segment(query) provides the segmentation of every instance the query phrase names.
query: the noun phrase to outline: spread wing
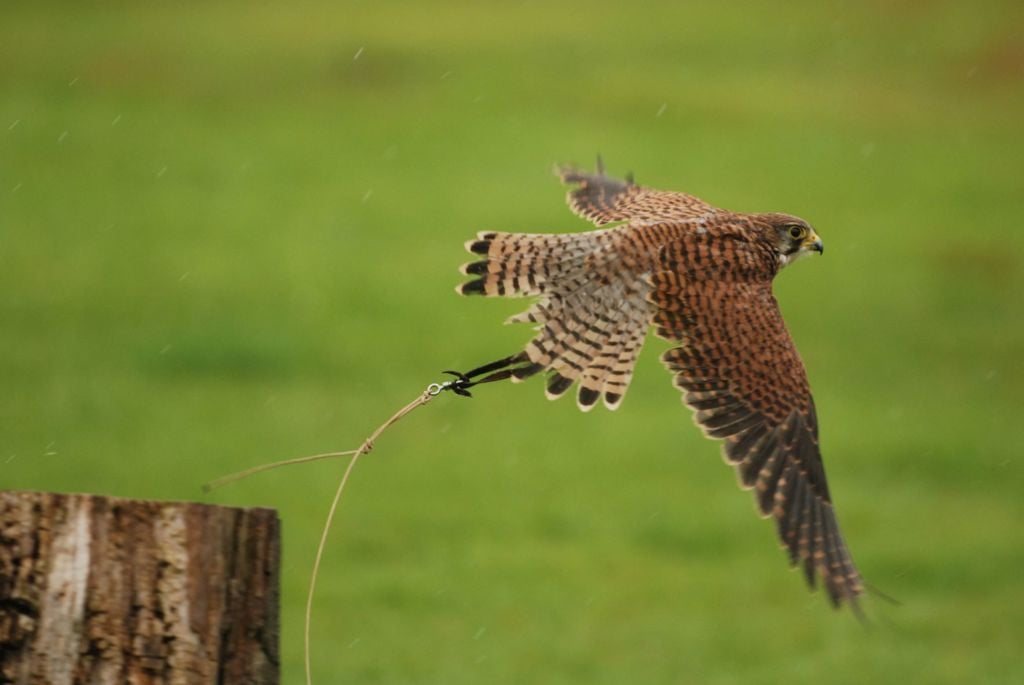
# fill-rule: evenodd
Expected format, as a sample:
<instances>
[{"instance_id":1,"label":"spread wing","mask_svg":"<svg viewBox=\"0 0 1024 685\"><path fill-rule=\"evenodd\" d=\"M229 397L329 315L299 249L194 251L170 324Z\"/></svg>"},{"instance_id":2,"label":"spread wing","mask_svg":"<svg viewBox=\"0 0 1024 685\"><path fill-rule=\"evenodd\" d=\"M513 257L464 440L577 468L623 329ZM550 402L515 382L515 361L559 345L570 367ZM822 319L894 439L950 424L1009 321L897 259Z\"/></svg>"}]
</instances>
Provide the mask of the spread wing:
<instances>
[{"instance_id":1,"label":"spread wing","mask_svg":"<svg viewBox=\"0 0 1024 685\"><path fill-rule=\"evenodd\" d=\"M599 226L618 221L628 221L633 224L645 224L670 221L679 221L704 217L722 211L696 197L682 192L660 191L635 184L630 176L623 181L605 176L599 159L597 173L591 174L568 168L559 169L558 174L563 183L578 185L567 194L567 203L573 212Z\"/></svg>"},{"instance_id":2,"label":"spread wing","mask_svg":"<svg viewBox=\"0 0 1024 685\"><path fill-rule=\"evenodd\" d=\"M682 343L661 357L707 436L724 440L723 457L736 467L742 488L754 489L760 514L774 518L781 543L788 552L791 566L801 566L811 587L820 576L834 605L849 601L853 607L864 586L839 529L820 454L816 414L805 371L770 289L774 268L747 243L721 236L691 235L665 245L659 257L659 270L651 275L649 300L656 308L653 321L662 337Z\"/></svg>"}]
</instances>

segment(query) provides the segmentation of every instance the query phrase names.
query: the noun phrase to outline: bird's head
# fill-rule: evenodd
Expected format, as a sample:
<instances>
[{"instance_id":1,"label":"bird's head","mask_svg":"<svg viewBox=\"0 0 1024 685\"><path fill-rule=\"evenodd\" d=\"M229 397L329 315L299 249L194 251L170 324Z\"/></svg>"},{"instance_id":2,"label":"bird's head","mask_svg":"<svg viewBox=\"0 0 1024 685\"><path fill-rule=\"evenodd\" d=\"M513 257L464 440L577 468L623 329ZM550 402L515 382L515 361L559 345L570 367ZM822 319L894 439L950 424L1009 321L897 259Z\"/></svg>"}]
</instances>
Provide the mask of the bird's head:
<instances>
[{"instance_id":1,"label":"bird's head","mask_svg":"<svg viewBox=\"0 0 1024 685\"><path fill-rule=\"evenodd\" d=\"M763 214L758 216L762 221L763 229L778 258L779 269L811 253L823 254L823 243L812 227L804 220L794 216L783 214Z\"/></svg>"}]
</instances>

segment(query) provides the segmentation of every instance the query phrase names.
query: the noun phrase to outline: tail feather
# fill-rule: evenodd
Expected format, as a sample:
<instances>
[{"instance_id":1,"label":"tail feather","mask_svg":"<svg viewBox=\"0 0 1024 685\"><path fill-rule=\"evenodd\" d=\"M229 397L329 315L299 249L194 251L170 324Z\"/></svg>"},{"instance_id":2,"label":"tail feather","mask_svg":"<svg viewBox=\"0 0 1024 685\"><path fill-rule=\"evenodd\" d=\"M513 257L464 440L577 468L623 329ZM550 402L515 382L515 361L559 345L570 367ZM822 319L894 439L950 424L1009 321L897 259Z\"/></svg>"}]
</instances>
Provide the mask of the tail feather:
<instances>
[{"instance_id":1,"label":"tail feather","mask_svg":"<svg viewBox=\"0 0 1024 685\"><path fill-rule=\"evenodd\" d=\"M602 396L607 407L614 410L619 405L631 379L635 362L647 332L650 305L645 300L649 286L640 278L627 279L631 272L616 261L622 258L621 245L616 244L617 229L567 235L525 234L486 232L465 244L468 251L486 258L462 266L462 273L475 278L456 287L464 295L505 296L538 296L539 300L525 311L509 318L507 322L537 324L537 335L527 345L524 352L530 363L512 373L513 380L521 380L542 371L549 372L545 395L553 399L564 394L579 380L577 403L582 410L590 410Z\"/></svg>"},{"instance_id":2,"label":"tail feather","mask_svg":"<svg viewBox=\"0 0 1024 685\"><path fill-rule=\"evenodd\" d=\"M590 234L552 235L481 232L477 239L466 243L467 250L475 254L485 255L487 259L462 265L461 273L480 277L460 285L457 289L462 294L482 294L486 296L524 296L539 295L547 291L549 282L563 283L583 276L587 266L586 257L594 251L595 243Z\"/></svg>"},{"instance_id":3,"label":"tail feather","mask_svg":"<svg viewBox=\"0 0 1024 685\"><path fill-rule=\"evenodd\" d=\"M624 334L622 341L607 377L602 385L605 405L612 410L617 409L632 379L636 361L646 338L647 326L647 321L641 322L634 320L634 326Z\"/></svg>"}]
</instances>

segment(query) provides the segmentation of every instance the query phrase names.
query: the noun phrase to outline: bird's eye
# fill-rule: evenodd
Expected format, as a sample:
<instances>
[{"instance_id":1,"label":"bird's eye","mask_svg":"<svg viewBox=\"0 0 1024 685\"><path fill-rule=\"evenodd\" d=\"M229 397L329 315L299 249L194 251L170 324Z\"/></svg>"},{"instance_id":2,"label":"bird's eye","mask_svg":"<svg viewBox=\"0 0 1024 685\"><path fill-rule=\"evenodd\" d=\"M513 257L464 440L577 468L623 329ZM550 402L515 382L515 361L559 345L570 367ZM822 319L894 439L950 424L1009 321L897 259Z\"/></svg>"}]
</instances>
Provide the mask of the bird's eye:
<instances>
[{"instance_id":1,"label":"bird's eye","mask_svg":"<svg viewBox=\"0 0 1024 685\"><path fill-rule=\"evenodd\" d=\"M792 225L789 229L789 234L793 240L799 240L805 237L807 233L807 229L805 227L797 225Z\"/></svg>"}]
</instances>

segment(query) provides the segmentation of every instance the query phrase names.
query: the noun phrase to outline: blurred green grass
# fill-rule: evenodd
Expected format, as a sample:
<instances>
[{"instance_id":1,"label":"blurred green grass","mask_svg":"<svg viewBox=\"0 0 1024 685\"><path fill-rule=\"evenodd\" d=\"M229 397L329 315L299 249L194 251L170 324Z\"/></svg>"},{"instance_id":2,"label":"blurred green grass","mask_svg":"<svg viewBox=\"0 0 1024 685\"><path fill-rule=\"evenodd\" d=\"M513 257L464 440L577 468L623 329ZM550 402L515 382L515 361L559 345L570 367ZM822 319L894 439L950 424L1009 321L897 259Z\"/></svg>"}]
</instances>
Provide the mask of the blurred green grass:
<instances>
[{"instance_id":1,"label":"blurred green grass","mask_svg":"<svg viewBox=\"0 0 1024 685\"><path fill-rule=\"evenodd\" d=\"M787 269L776 290L815 387L829 472L848 540L867 579L903 602L897 608L869 598L870 629L803 589L712 444L700 438L656 359L665 343L650 341L627 400L618 413L580 415L570 401L549 404L537 384L483 388L474 402L445 397L393 428L357 470L328 549L313 620L317 682L708 682L1020 682L1024 623L1021 438L1024 242L1018 223L1024 210L1024 10L1019 3L875 2L735 3L399 3L17 4L0 13L0 486L192 500L207 479L272 459L354 447L377 424L447 368L467 368L518 349L530 333L499 323L524 304L456 298L462 242L479 230L573 231L587 228L565 210L550 165L604 156L611 170L741 211L788 211L811 220L829 247L825 257ZM213 494L212 502L279 507L285 528L283 643L285 682L301 682L301 611L316 538L341 467L322 463L252 479Z\"/></svg>"}]
</instances>

